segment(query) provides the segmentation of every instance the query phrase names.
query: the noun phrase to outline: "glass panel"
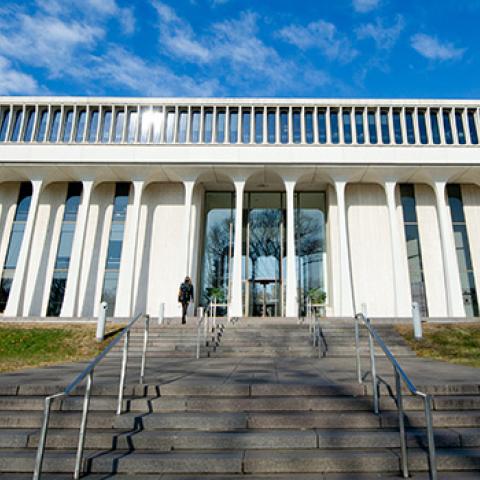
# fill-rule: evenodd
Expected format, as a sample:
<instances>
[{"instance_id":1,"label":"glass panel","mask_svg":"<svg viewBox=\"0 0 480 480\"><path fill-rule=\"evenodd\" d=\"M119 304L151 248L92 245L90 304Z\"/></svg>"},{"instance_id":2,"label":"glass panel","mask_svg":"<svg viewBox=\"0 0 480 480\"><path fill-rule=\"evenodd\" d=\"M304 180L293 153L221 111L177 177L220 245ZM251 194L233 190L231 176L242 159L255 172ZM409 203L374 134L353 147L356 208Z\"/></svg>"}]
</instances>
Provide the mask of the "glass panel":
<instances>
[{"instance_id":1,"label":"glass panel","mask_svg":"<svg viewBox=\"0 0 480 480\"><path fill-rule=\"evenodd\" d=\"M125 114L123 110L118 111L117 109L116 114L115 125L114 138L114 142L119 144L122 140L123 136L124 122Z\"/></svg>"},{"instance_id":2,"label":"glass panel","mask_svg":"<svg viewBox=\"0 0 480 480\"><path fill-rule=\"evenodd\" d=\"M268 143L273 144L276 142L276 114L275 110L268 110L267 117L267 123L268 139Z\"/></svg>"},{"instance_id":3,"label":"glass panel","mask_svg":"<svg viewBox=\"0 0 480 480\"><path fill-rule=\"evenodd\" d=\"M4 268L9 269L15 269L20 251L25 227L25 222L15 222L12 227L7 253L5 261Z\"/></svg>"},{"instance_id":4,"label":"glass panel","mask_svg":"<svg viewBox=\"0 0 480 480\"><path fill-rule=\"evenodd\" d=\"M166 126L166 143L173 143L174 141L174 135L175 115L175 111L167 111Z\"/></svg>"},{"instance_id":5,"label":"glass panel","mask_svg":"<svg viewBox=\"0 0 480 480\"><path fill-rule=\"evenodd\" d=\"M313 112L311 111L306 111L305 114L305 125L306 143L311 145L314 141L314 137L313 116Z\"/></svg>"},{"instance_id":6,"label":"glass panel","mask_svg":"<svg viewBox=\"0 0 480 480\"><path fill-rule=\"evenodd\" d=\"M4 271L2 278L0 282L0 313L3 313L6 307L11 287L13 280L13 276L10 276L10 272Z\"/></svg>"},{"instance_id":7,"label":"glass panel","mask_svg":"<svg viewBox=\"0 0 480 480\"><path fill-rule=\"evenodd\" d=\"M204 142L207 143L211 143L212 141L213 123L213 110L209 109L205 109L204 114Z\"/></svg>"},{"instance_id":8,"label":"glass panel","mask_svg":"<svg viewBox=\"0 0 480 480\"><path fill-rule=\"evenodd\" d=\"M122 248L124 229L124 222L115 222L112 223L108 248L107 258L107 262L106 269L117 269L120 267L120 263Z\"/></svg>"},{"instance_id":9,"label":"glass panel","mask_svg":"<svg viewBox=\"0 0 480 480\"><path fill-rule=\"evenodd\" d=\"M20 185L19 195L17 203L16 211L14 221L26 221L27 219L31 201L32 187L30 182L22 182Z\"/></svg>"},{"instance_id":10,"label":"glass panel","mask_svg":"<svg viewBox=\"0 0 480 480\"><path fill-rule=\"evenodd\" d=\"M326 287L326 279L327 265L326 260L325 207L325 194L320 192L300 192L296 194L297 203L296 216L296 239L297 273L300 291L301 307L302 314L306 314L306 305L309 297L315 305L326 303L327 292Z\"/></svg>"},{"instance_id":11,"label":"glass panel","mask_svg":"<svg viewBox=\"0 0 480 480\"><path fill-rule=\"evenodd\" d=\"M331 137L331 141L334 145L339 143L339 134L338 115L338 111L330 109L330 119Z\"/></svg>"},{"instance_id":12,"label":"glass panel","mask_svg":"<svg viewBox=\"0 0 480 480\"><path fill-rule=\"evenodd\" d=\"M402 204L404 221L407 223L417 223L416 209L416 205L414 193L414 186L411 184L402 184L400 186L401 200Z\"/></svg>"},{"instance_id":13,"label":"glass panel","mask_svg":"<svg viewBox=\"0 0 480 480\"><path fill-rule=\"evenodd\" d=\"M242 109L242 143L250 143L250 138L251 118L251 113L250 109Z\"/></svg>"},{"instance_id":14,"label":"glass panel","mask_svg":"<svg viewBox=\"0 0 480 480\"><path fill-rule=\"evenodd\" d=\"M327 139L326 128L326 111L324 110L319 110L318 113L318 133L319 143L321 144L325 144Z\"/></svg>"},{"instance_id":15,"label":"glass panel","mask_svg":"<svg viewBox=\"0 0 480 480\"><path fill-rule=\"evenodd\" d=\"M263 141L263 110L255 110L255 143L262 143Z\"/></svg>"},{"instance_id":16,"label":"glass panel","mask_svg":"<svg viewBox=\"0 0 480 480\"><path fill-rule=\"evenodd\" d=\"M64 124L63 138L63 142L67 143L68 142L69 142L71 137L73 125L73 110L70 110L66 112L66 114Z\"/></svg>"},{"instance_id":17,"label":"glass panel","mask_svg":"<svg viewBox=\"0 0 480 480\"><path fill-rule=\"evenodd\" d=\"M206 307L214 296L220 304L227 303L229 298L231 261L233 249L234 207L234 194L230 192L207 192L205 196L206 213L204 239L204 248L200 304Z\"/></svg>"},{"instance_id":18,"label":"glass panel","mask_svg":"<svg viewBox=\"0 0 480 480\"><path fill-rule=\"evenodd\" d=\"M82 110L79 114L77 128L75 140L78 143L83 141L84 131L85 131L86 115L86 111Z\"/></svg>"},{"instance_id":19,"label":"glass panel","mask_svg":"<svg viewBox=\"0 0 480 480\"><path fill-rule=\"evenodd\" d=\"M403 144L402 129L400 115L400 111L394 111L393 116L394 127L395 137L395 143L398 144Z\"/></svg>"},{"instance_id":20,"label":"glass panel","mask_svg":"<svg viewBox=\"0 0 480 480\"><path fill-rule=\"evenodd\" d=\"M467 317L479 316L478 302L472 262L467 229L463 208L463 204L460 185L456 184L450 184L446 186L451 215L456 250L460 277L462 288L464 306Z\"/></svg>"},{"instance_id":21,"label":"glass panel","mask_svg":"<svg viewBox=\"0 0 480 480\"><path fill-rule=\"evenodd\" d=\"M409 144L414 144L415 142L415 135L413 119L413 112L409 110L405 110L405 116L407 135L407 140Z\"/></svg>"},{"instance_id":22,"label":"glass panel","mask_svg":"<svg viewBox=\"0 0 480 480\"><path fill-rule=\"evenodd\" d=\"M186 110L180 110L179 113L178 138L178 142L183 144L186 143L187 139L187 129L188 111Z\"/></svg>"},{"instance_id":23,"label":"glass panel","mask_svg":"<svg viewBox=\"0 0 480 480\"><path fill-rule=\"evenodd\" d=\"M458 137L458 140L460 144L465 144L466 142L465 133L462 116L462 111L460 110L456 110L455 113L455 118Z\"/></svg>"},{"instance_id":24,"label":"glass panel","mask_svg":"<svg viewBox=\"0 0 480 480\"><path fill-rule=\"evenodd\" d=\"M470 138L472 144L478 144L478 135L475 120L475 112L469 110L468 115L468 122L469 126Z\"/></svg>"},{"instance_id":25,"label":"glass panel","mask_svg":"<svg viewBox=\"0 0 480 480\"><path fill-rule=\"evenodd\" d=\"M128 113L128 125L127 142L130 143L135 143L138 124L138 114L137 110L129 110Z\"/></svg>"},{"instance_id":26,"label":"glass panel","mask_svg":"<svg viewBox=\"0 0 480 480\"><path fill-rule=\"evenodd\" d=\"M447 190L448 200L451 212L452 220L453 222L457 222L464 223L465 219L463 209L463 205L461 192L460 185L456 184L447 184Z\"/></svg>"},{"instance_id":27,"label":"glass panel","mask_svg":"<svg viewBox=\"0 0 480 480\"><path fill-rule=\"evenodd\" d=\"M73 241L74 234L75 224L74 222L65 222L62 226L59 243L56 261L55 265L55 269L68 269L69 265L71 252Z\"/></svg>"},{"instance_id":28,"label":"glass panel","mask_svg":"<svg viewBox=\"0 0 480 480\"><path fill-rule=\"evenodd\" d=\"M2 122L0 128L0 141L5 141L6 139L8 128L9 121L10 117L10 110L7 110L5 114L3 115Z\"/></svg>"},{"instance_id":29,"label":"glass panel","mask_svg":"<svg viewBox=\"0 0 480 480\"><path fill-rule=\"evenodd\" d=\"M112 111L110 110L104 110L103 125L102 129L101 142L104 143L108 143L110 140L110 133L112 118Z\"/></svg>"},{"instance_id":30,"label":"glass panel","mask_svg":"<svg viewBox=\"0 0 480 480\"><path fill-rule=\"evenodd\" d=\"M11 137L11 141L15 141L14 142L19 140L20 131L22 120L23 114L22 110L17 110L15 113L15 118L12 132Z\"/></svg>"},{"instance_id":31,"label":"glass panel","mask_svg":"<svg viewBox=\"0 0 480 480\"><path fill-rule=\"evenodd\" d=\"M381 110L381 115L380 113L381 121L381 128L382 140L383 144L390 144L390 136L389 125L388 110Z\"/></svg>"},{"instance_id":32,"label":"glass panel","mask_svg":"<svg viewBox=\"0 0 480 480\"><path fill-rule=\"evenodd\" d=\"M359 109L355 109L355 114L356 127L357 143L360 144L364 144L365 142L364 128L363 119L363 110Z\"/></svg>"},{"instance_id":33,"label":"glass panel","mask_svg":"<svg viewBox=\"0 0 480 480\"><path fill-rule=\"evenodd\" d=\"M116 292L119 273L117 269L113 271L105 271L102 301L106 301L108 306L107 311L107 316L113 316L116 299Z\"/></svg>"},{"instance_id":34,"label":"glass panel","mask_svg":"<svg viewBox=\"0 0 480 480\"><path fill-rule=\"evenodd\" d=\"M140 134L140 143L148 143L150 139L150 133L152 128L153 118L153 114L151 109L147 107L141 107L140 114L141 127Z\"/></svg>"},{"instance_id":35,"label":"glass panel","mask_svg":"<svg viewBox=\"0 0 480 480\"><path fill-rule=\"evenodd\" d=\"M406 240L407 256L411 288L412 301L418 303L422 317L428 316L428 310L424 278L421 248L416 212L416 205L413 185L409 184L404 184L400 186L401 201L403 209L405 238Z\"/></svg>"},{"instance_id":36,"label":"glass panel","mask_svg":"<svg viewBox=\"0 0 480 480\"><path fill-rule=\"evenodd\" d=\"M152 109L152 143L159 144L161 140L161 135L163 127L163 112L161 108L156 107Z\"/></svg>"},{"instance_id":37,"label":"glass panel","mask_svg":"<svg viewBox=\"0 0 480 480\"><path fill-rule=\"evenodd\" d=\"M52 283L50 291L49 301L46 315L50 317L57 317L60 315L65 293L65 290L67 278L67 272L62 271L58 271L53 274Z\"/></svg>"},{"instance_id":38,"label":"glass panel","mask_svg":"<svg viewBox=\"0 0 480 480\"><path fill-rule=\"evenodd\" d=\"M293 112L293 143L297 144L302 142L301 141L301 111L299 110L294 109Z\"/></svg>"},{"instance_id":39,"label":"glass panel","mask_svg":"<svg viewBox=\"0 0 480 480\"><path fill-rule=\"evenodd\" d=\"M32 141L35 119L35 111L32 109L28 111L27 116L27 123L24 131L24 135L23 139L26 143Z\"/></svg>"},{"instance_id":40,"label":"glass panel","mask_svg":"<svg viewBox=\"0 0 480 480\"><path fill-rule=\"evenodd\" d=\"M344 143L346 144L350 144L352 143L352 139L351 118L351 114L350 110L343 109L343 119L344 139Z\"/></svg>"},{"instance_id":41,"label":"glass panel","mask_svg":"<svg viewBox=\"0 0 480 480\"><path fill-rule=\"evenodd\" d=\"M90 111L90 122L88 128L87 139L88 143L95 143L97 138L98 127L99 115L99 111L97 110L92 110L94 111Z\"/></svg>"},{"instance_id":42,"label":"glass panel","mask_svg":"<svg viewBox=\"0 0 480 480\"><path fill-rule=\"evenodd\" d=\"M229 122L229 129L230 127L229 137L230 143L234 144L238 142L238 110L234 109L230 109L229 114L230 117Z\"/></svg>"},{"instance_id":43,"label":"glass panel","mask_svg":"<svg viewBox=\"0 0 480 480\"><path fill-rule=\"evenodd\" d=\"M45 140L47 124L48 116L48 110L42 110L40 114L40 118L39 123L36 139L37 142L42 142Z\"/></svg>"},{"instance_id":44,"label":"glass panel","mask_svg":"<svg viewBox=\"0 0 480 480\"><path fill-rule=\"evenodd\" d=\"M226 115L225 110L217 110L217 117L216 122L217 120L216 129L216 142L219 143L224 143L225 139L225 123Z\"/></svg>"},{"instance_id":45,"label":"glass panel","mask_svg":"<svg viewBox=\"0 0 480 480\"><path fill-rule=\"evenodd\" d=\"M418 111L418 120L420 135L420 140L422 144L426 144L428 143L428 139L426 123L425 111Z\"/></svg>"},{"instance_id":46,"label":"glass panel","mask_svg":"<svg viewBox=\"0 0 480 480\"><path fill-rule=\"evenodd\" d=\"M249 193L250 202L248 214L249 233L248 252L245 275L249 293L248 314L254 316L276 316L281 315L282 309L281 301L282 245L282 235L281 231L283 220L282 193Z\"/></svg>"},{"instance_id":47,"label":"glass panel","mask_svg":"<svg viewBox=\"0 0 480 480\"><path fill-rule=\"evenodd\" d=\"M438 117L438 113L435 111L431 111L430 114L430 118L432 131L432 135L433 143L436 144L440 144L441 142L440 132L439 128Z\"/></svg>"},{"instance_id":48,"label":"glass panel","mask_svg":"<svg viewBox=\"0 0 480 480\"><path fill-rule=\"evenodd\" d=\"M367 116L368 122L369 136L370 144L377 144L378 142L377 132L376 121L376 113L373 111L368 111Z\"/></svg>"},{"instance_id":49,"label":"glass panel","mask_svg":"<svg viewBox=\"0 0 480 480\"><path fill-rule=\"evenodd\" d=\"M191 142L194 143L198 143L200 139L200 114L201 114L200 110L193 110L192 112L191 129Z\"/></svg>"},{"instance_id":50,"label":"glass panel","mask_svg":"<svg viewBox=\"0 0 480 480\"><path fill-rule=\"evenodd\" d=\"M52 126L51 127L49 141L53 143L58 141L59 135L60 126L61 112L60 110L56 110L52 112L53 114Z\"/></svg>"},{"instance_id":51,"label":"glass panel","mask_svg":"<svg viewBox=\"0 0 480 480\"><path fill-rule=\"evenodd\" d=\"M128 203L130 186L130 183L117 183L116 186L115 197L113 209L113 217L114 221L125 220Z\"/></svg>"},{"instance_id":52,"label":"glass panel","mask_svg":"<svg viewBox=\"0 0 480 480\"><path fill-rule=\"evenodd\" d=\"M447 110L443 109L443 121L444 125L445 139L447 144L453 144L453 136L450 119L450 112Z\"/></svg>"},{"instance_id":53,"label":"glass panel","mask_svg":"<svg viewBox=\"0 0 480 480\"><path fill-rule=\"evenodd\" d=\"M289 121L288 116L288 110L280 110L280 140L282 144L284 144L288 143L289 139L289 129L288 125Z\"/></svg>"}]
</instances>

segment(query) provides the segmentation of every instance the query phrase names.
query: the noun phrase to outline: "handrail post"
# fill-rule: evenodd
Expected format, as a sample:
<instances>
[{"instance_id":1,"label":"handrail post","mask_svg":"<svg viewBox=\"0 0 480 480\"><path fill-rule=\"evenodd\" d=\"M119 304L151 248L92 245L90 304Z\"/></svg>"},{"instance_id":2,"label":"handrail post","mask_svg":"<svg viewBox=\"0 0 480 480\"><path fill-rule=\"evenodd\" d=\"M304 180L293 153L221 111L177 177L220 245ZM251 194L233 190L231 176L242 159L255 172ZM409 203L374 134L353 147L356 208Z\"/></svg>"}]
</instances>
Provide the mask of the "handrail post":
<instances>
[{"instance_id":1,"label":"handrail post","mask_svg":"<svg viewBox=\"0 0 480 480\"><path fill-rule=\"evenodd\" d=\"M427 430L428 445L429 465L429 470L430 480L437 480L437 471L436 458L435 443L433 429L433 424L431 408L431 396L427 393L424 398L425 413Z\"/></svg>"},{"instance_id":2,"label":"handrail post","mask_svg":"<svg viewBox=\"0 0 480 480\"><path fill-rule=\"evenodd\" d=\"M125 335L123 350L121 369L120 376L119 391L118 395L117 414L118 415L122 413L122 406L123 400L125 379L126 375L126 371L128 359L128 352L129 340L130 330Z\"/></svg>"},{"instance_id":3,"label":"handrail post","mask_svg":"<svg viewBox=\"0 0 480 480\"><path fill-rule=\"evenodd\" d=\"M355 316L355 341L356 361L356 365L357 379L359 384L363 383L361 366L360 343L360 332L359 321L358 316Z\"/></svg>"},{"instance_id":4,"label":"handrail post","mask_svg":"<svg viewBox=\"0 0 480 480\"><path fill-rule=\"evenodd\" d=\"M89 409L91 392L93 381L93 370L88 373L87 380L86 389L84 397L82 415L81 423L79 433L79 438L77 451L75 464L74 479L77 480L79 479L82 472L83 451L84 451L86 431L88 414Z\"/></svg>"},{"instance_id":5,"label":"handrail post","mask_svg":"<svg viewBox=\"0 0 480 480\"><path fill-rule=\"evenodd\" d=\"M49 396L45 398L44 415L40 434L37 449L33 478L33 480L39 480L40 478L42 467L45 449L46 440L51 409L51 403L53 398Z\"/></svg>"},{"instance_id":6,"label":"handrail post","mask_svg":"<svg viewBox=\"0 0 480 480\"><path fill-rule=\"evenodd\" d=\"M199 306L198 312L199 320L197 324L197 336L196 355L196 359L200 359L200 339L201 335L202 325L205 321L205 319L203 315L203 308ZM203 330L205 330L204 327Z\"/></svg>"},{"instance_id":7,"label":"handrail post","mask_svg":"<svg viewBox=\"0 0 480 480\"><path fill-rule=\"evenodd\" d=\"M141 362L140 379L140 384L144 384L145 375L146 361L146 355L148 343L149 335L149 330L150 318L148 314L145 315L144 324L144 340L143 345Z\"/></svg>"},{"instance_id":8,"label":"handrail post","mask_svg":"<svg viewBox=\"0 0 480 480\"><path fill-rule=\"evenodd\" d=\"M378 382L376 372L375 356L374 345L372 335L369 328L368 331L369 344L370 356L370 362L372 381L373 394L374 404L374 413L377 414L379 413L379 409ZM368 326L370 326L370 321L367 317L365 320Z\"/></svg>"},{"instance_id":9,"label":"handrail post","mask_svg":"<svg viewBox=\"0 0 480 480\"><path fill-rule=\"evenodd\" d=\"M395 382L396 388L396 399L398 414L399 430L400 436L401 458L403 477L407 478L409 477L408 464L407 441L405 428L405 424L403 402L401 382L400 375L397 369L394 367Z\"/></svg>"}]
</instances>

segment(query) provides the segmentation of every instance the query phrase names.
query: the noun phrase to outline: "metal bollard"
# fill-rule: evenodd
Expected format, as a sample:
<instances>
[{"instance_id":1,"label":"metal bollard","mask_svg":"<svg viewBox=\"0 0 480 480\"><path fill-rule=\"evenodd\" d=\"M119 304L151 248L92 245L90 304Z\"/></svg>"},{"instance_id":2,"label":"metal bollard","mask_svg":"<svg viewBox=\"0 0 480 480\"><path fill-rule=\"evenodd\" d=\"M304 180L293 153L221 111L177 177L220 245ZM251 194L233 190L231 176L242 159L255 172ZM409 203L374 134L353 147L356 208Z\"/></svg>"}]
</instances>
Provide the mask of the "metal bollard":
<instances>
[{"instance_id":1,"label":"metal bollard","mask_svg":"<svg viewBox=\"0 0 480 480\"><path fill-rule=\"evenodd\" d=\"M421 321L420 308L418 303L413 301L412 306L412 318L413 322L414 336L415 340L421 340L423 336Z\"/></svg>"},{"instance_id":2,"label":"metal bollard","mask_svg":"<svg viewBox=\"0 0 480 480\"><path fill-rule=\"evenodd\" d=\"M106 317L108 306L107 302L103 301L100 305L97 323L96 338L97 342L102 342L104 339L105 335L106 321Z\"/></svg>"},{"instance_id":3,"label":"metal bollard","mask_svg":"<svg viewBox=\"0 0 480 480\"><path fill-rule=\"evenodd\" d=\"M163 303L160 303L159 313L158 322L159 325L163 325L164 321L164 315L165 307L165 303L161 302Z\"/></svg>"}]
</instances>

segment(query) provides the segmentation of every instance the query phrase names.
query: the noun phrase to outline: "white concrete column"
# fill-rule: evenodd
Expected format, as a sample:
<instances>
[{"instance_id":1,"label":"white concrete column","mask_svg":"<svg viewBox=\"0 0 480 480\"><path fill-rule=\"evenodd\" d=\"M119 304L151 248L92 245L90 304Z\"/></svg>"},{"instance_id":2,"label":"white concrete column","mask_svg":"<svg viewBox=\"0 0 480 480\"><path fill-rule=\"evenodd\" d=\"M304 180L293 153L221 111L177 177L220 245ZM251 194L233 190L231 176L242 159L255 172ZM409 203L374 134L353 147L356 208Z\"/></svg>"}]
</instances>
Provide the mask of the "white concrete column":
<instances>
[{"instance_id":1,"label":"white concrete column","mask_svg":"<svg viewBox=\"0 0 480 480\"><path fill-rule=\"evenodd\" d=\"M67 279L64 299L60 315L62 317L72 317L81 315L78 304L79 286L80 273L83 256L86 230L92 190L95 182L91 180L84 180L82 183L82 200L79 209L77 218Z\"/></svg>"},{"instance_id":2,"label":"white concrete column","mask_svg":"<svg viewBox=\"0 0 480 480\"><path fill-rule=\"evenodd\" d=\"M234 256L233 254L232 277L232 283L231 300L228 312L229 317L239 317L243 316L242 287L242 260L243 228L243 200L245 184L245 178L234 180L236 196L235 211Z\"/></svg>"},{"instance_id":3,"label":"white concrete column","mask_svg":"<svg viewBox=\"0 0 480 480\"><path fill-rule=\"evenodd\" d=\"M450 212L446 200L446 182L442 180L440 181L434 181L432 185L436 199L441 243L442 249L443 263L447 309L448 316L453 317L464 317L465 315L459 271L455 246Z\"/></svg>"},{"instance_id":4,"label":"white concrete column","mask_svg":"<svg viewBox=\"0 0 480 480\"><path fill-rule=\"evenodd\" d=\"M117 299L115 303L115 316L122 317L129 317L133 315L134 304L133 291L134 293L135 263L137 250L141 200L145 182L142 180L132 180L133 192L133 201L131 207L127 212L126 226L126 230L124 236L121 261L122 263L119 275Z\"/></svg>"},{"instance_id":5,"label":"white concrete column","mask_svg":"<svg viewBox=\"0 0 480 480\"><path fill-rule=\"evenodd\" d=\"M399 225L396 204L395 192L397 183L393 180L386 180L383 184L385 190L389 217L391 244L392 268L393 274L393 289L395 304L394 314L398 317L410 316L411 309L410 306L410 296L408 290L408 286L409 282L408 273L403 267L404 260L401 255L402 251L400 241L402 233Z\"/></svg>"},{"instance_id":6,"label":"white concrete column","mask_svg":"<svg viewBox=\"0 0 480 480\"><path fill-rule=\"evenodd\" d=\"M191 250L190 246L191 228L191 215L192 207L193 191L196 182L196 178L194 179L183 180L185 190L184 205L185 215L184 220L185 258L185 274L191 276Z\"/></svg>"},{"instance_id":7,"label":"white concrete column","mask_svg":"<svg viewBox=\"0 0 480 480\"><path fill-rule=\"evenodd\" d=\"M347 218L346 213L345 194L345 190L347 182L344 180L335 180L334 183L337 199L338 223L338 228L339 236L338 240L339 246L339 257L340 263L338 273L340 276L340 290L339 295L341 312L335 312L337 316L354 316L353 294L348 238Z\"/></svg>"},{"instance_id":8,"label":"white concrete column","mask_svg":"<svg viewBox=\"0 0 480 480\"><path fill-rule=\"evenodd\" d=\"M32 239L38 208L40 196L43 184L43 180L32 180L32 195L24 233L12 284L7 304L4 312L4 316L9 317L14 317L19 315L21 305L24 294L25 279L30 253Z\"/></svg>"},{"instance_id":9,"label":"white concrete column","mask_svg":"<svg viewBox=\"0 0 480 480\"><path fill-rule=\"evenodd\" d=\"M284 180L286 192L286 209L287 213L286 226L286 285L286 308L285 312L287 317L298 317L298 289L296 263L295 232L294 194L296 180Z\"/></svg>"}]
</instances>

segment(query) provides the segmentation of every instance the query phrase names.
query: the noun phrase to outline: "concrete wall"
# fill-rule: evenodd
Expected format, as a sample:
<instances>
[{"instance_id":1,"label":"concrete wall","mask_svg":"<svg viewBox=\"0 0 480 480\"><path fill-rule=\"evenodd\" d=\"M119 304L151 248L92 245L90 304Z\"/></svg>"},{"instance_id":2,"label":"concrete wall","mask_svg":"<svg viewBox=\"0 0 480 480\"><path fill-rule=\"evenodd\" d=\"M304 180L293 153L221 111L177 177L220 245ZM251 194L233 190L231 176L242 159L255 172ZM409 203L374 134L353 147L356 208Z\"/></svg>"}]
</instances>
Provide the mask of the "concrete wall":
<instances>
[{"instance_id":1,"label":"concrete wall","mask_svg":"<svg viewBox=\"0 0 480 480\"><path fill-rule=\"evenodd\" d=\"M394 308L393 277L389 224L385 193L381 186L374 184L352 184L347 186L346 193L346 201L348 217L349 241L351 259L353 286L356 311L360 311L362 303L366 303L369 316L395 316Z\"/></svg>"}]
</instances>

